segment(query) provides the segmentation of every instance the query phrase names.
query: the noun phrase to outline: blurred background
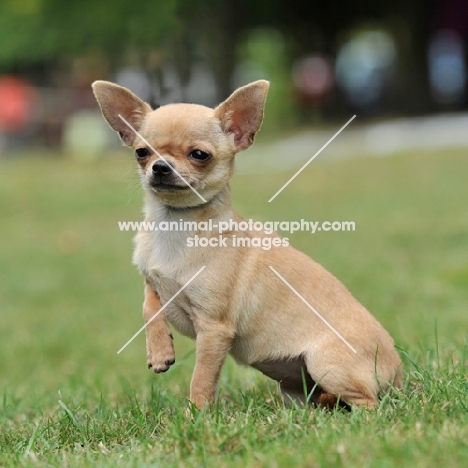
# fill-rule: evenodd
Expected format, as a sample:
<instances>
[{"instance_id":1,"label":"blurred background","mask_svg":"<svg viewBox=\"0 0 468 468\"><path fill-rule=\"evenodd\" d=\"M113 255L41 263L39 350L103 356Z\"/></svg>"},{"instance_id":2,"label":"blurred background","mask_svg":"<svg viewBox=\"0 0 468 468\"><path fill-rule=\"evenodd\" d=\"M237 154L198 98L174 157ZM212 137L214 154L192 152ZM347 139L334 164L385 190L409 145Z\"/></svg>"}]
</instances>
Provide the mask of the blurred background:
<instances>
[{"instance_id":1,"label":"blurred background","mask_svg":"<svg viewBox=\"0 0 468 468\"><path fill-rule=\"evenodd\" d=\"M413 359L433 364L443 355L456 363L466 360L468 303L468 183L468 96L467 79L468 2L464 0L281 1L277 0L160 0L133 2L126 0L0 0L0 390L4 388L3 404L14 415L17 407L55 409L58 390L86 407L86 395L121 395L121 379L132 389L154 388L186 397L193 365L193 342L176 337L177 367L161 377L146 371L144 335L140 335L120 356L115 353L142 325L141 310L143 282L131 262L133 232L119 232L117 222L141 219L142 194L132 152L119 149L119 140L102 119L89 87L94 80L105 79L124 85L154 105L182 100L216 106L236 87L263 77L271 81L264 123L255 146L237 157L238 168L232 184L234 208L247 218L266 220L356 221L356 232L295 233L289 242L315 259L337 276L384 325ZM229 361L221 388L235 395L263 378L260 374L237 368ZM266 202L355 113L358 118L271 203ZM37 392L47 395L45 404L33 397Z\"/></svg>"},{"instance_id":2,"label":"blurred background","mask_svg":"<svg viewBox=\"0 0 468 468\"><path fill-rule=\"evenodd\" d=\"M133 3L126 0L116 0L111 4L102 0L1 0L0 5L0 30L2 34L0 53L0 157L7 157L13 149L26 146L69 150L84 158L83 152L96 153L115 141L99 117L89 85L96 79L107 79L128 87L152 105L185 100L213 106L225 99L234 88L261 77L272 81L264 132L269 134L338 121L357 113L360 120L429 115L467 111L467 69L468 5L465 0L364 1L360 0L322 2L245 0L171 0ZM391 128L391 135L399 134L399 129Z\"/></svg>"}]
</instances>

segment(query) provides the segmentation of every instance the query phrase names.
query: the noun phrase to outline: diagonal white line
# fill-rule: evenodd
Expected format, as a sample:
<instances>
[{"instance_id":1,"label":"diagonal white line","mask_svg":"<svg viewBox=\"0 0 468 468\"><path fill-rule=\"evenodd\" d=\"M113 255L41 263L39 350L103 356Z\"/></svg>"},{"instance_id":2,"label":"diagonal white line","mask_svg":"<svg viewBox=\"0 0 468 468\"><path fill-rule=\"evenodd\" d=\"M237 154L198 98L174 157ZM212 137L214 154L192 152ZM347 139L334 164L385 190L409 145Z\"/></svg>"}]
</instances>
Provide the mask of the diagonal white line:
<instances>
[{"instance_id":1,"label":"diagonal white line","mask_svg":"<svg viewBox=\"0 0 468 468\"><path fill-rule=\"evenodd\" d=\"M290 288L301 300L307 307L315 313L332 332L339 338L356 354L358 353L333 326L329 322L324 319L320 313L316 311L316 309L309 304L285 279L271 266L268 267Z\"/></svg>"},{"instance_id":2,"label":"diagonal white line","mask_svg":"<svg viewBox=\"0 0 468 468\"><path fill-rule=\"evenodd\" d=\"M133 336L116 354L120 354L149 324L184 290L207 266L202 266L185 284L185 285L180 288L159 310L149 321L136 332Z\"/></svg>"},{"instance_id":3,"label":"diagonal white line","mask_svg":"<svg viewBox=\"0 0 468 468\"><path fill-rule=\"evenodd\" d=\"M159 159L163 160L166 164L170 165L160 154L137 130L119 113L118 116L137 136L157 155ZM173 170L190 189L205 203L208 201L194 188L191 185L176 169L171 166Z\"/></svg>"},{"instance_id":4,"label":"diagonal white line","mask_svg":"<svg viewBox=\"0 0 468 468\"><path fill-rule=\"evenodd\" d=\"M285 188L308 166L335 138L357 117L354 115L332 138L328 140L328 142L319 149L312 158L305 163L272 197L267 201L270 202L276 198L283 190Z\"/></svg>"}]
</instances>

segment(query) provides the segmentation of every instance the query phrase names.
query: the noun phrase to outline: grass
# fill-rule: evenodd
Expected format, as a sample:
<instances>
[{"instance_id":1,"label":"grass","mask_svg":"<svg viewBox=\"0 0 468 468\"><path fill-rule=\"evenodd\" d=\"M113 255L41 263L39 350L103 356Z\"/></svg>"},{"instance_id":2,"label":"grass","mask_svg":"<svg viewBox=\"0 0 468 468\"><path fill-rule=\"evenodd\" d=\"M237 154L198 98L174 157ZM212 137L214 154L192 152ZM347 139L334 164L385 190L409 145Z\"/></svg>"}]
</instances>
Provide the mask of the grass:
<instances>
[{"instance_id":1,"label":"grass","mask_svg":"<svg viewBox=\"0 0 468 468\"><path fill-rule=\"evenodd\" d=\"M292 174L237 176L233 182L234 205L245 217L263 220L354 220L358 229L353 233L299 233L289 236L291 243L313 257L340 278L391 332L404 357L406 373L404 389L392 398L385 398L377 411L358 410L351 412L282 407L274 383L253 370L236 367L230 359L222 372L218 405L191 418L185 416L193 360L194 342L176 336L177 363L168 373L156 376L145 369L144 336L138 337L120 356L115 353L141 325L142 280L131 264L132 234L118 231L117 220L140 220L141 194L130 155L116 154L92 164L48 157L0 160L0 211L3 215L0 233L0 310L0 466L146 467L155 466L281 467L285 466L390 467L466 466L468 455L467 307L468 301L468 246L467 187L468 160L463 152L454 150L439 154L400 154L391 158L342 161L338 163L314 162L273 203L265 203Z\"/></svg>"}]
</instances>

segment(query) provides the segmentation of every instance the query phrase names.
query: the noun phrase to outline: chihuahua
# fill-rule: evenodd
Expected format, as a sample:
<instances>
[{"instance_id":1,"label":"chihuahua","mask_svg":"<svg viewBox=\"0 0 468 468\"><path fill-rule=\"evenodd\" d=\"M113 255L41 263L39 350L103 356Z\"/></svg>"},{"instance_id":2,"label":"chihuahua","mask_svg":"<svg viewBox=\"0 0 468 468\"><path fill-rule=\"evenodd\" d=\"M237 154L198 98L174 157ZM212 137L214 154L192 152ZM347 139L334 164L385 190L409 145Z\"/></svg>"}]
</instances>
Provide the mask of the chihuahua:
<instances>
[{"instance_id":1,"label":"chihuahua","mask_svg":"<svg viewBox=\"0 0 468 468\"><path fill-rule=\"evenodd\" d=\"M382 326L350 293L334 276L304 254L281 242L272 242L273 247L268 250L250 245L239 247L232 242L238 236L278 238L276 234L232 230L222 233L229 242L222 246L193 247L187 240L196 233L207 238L219 237L215 227L222 223L243 220L232 208L229 181L233 174L235 154L250 147L262 123L269 82L260 80L238 89L225 101L214 109L194 104L173 104L161 106L155 110L127 89L106 81L93 82L94 93L106 121L120 136L124 144L133 149L145 195L145 220L156 224L183 221L201 223L211 220L212 231L140 231L135 238L134 262L146 279L143 310L146 325L147 364L155 373L166 372L175 361L173 339L168 322L179 332L196 340L196 361L190 387L190 401L200 409L214 401L221 368L229 352L237 363L251 366L277 381L286 401L313 402L320 406L333 406L340 402L347 406L375 407L382 393L400 386L402 377L401 362L391 337Z\"/></svg>"}]
</instances>

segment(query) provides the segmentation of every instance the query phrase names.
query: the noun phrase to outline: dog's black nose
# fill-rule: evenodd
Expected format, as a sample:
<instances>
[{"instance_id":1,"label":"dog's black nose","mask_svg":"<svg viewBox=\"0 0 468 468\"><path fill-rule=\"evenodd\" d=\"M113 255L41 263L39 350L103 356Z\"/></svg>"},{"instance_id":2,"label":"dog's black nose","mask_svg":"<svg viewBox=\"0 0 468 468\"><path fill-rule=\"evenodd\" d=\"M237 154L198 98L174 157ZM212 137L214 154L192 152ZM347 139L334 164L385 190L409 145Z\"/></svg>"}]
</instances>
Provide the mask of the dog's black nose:
<instances>
[{"instance_id":1,"label":"dog's black nose","mask_svg":"<svg viewBox=\"0 0 468 468\"><path fill-rule=\"evenodd\" d=\"M159 176L163 176L171 174L173 171L173 167L171 163L163 160L158 160L153 164L152 169L153 174Z\"/></svg>"}]
</instances>

